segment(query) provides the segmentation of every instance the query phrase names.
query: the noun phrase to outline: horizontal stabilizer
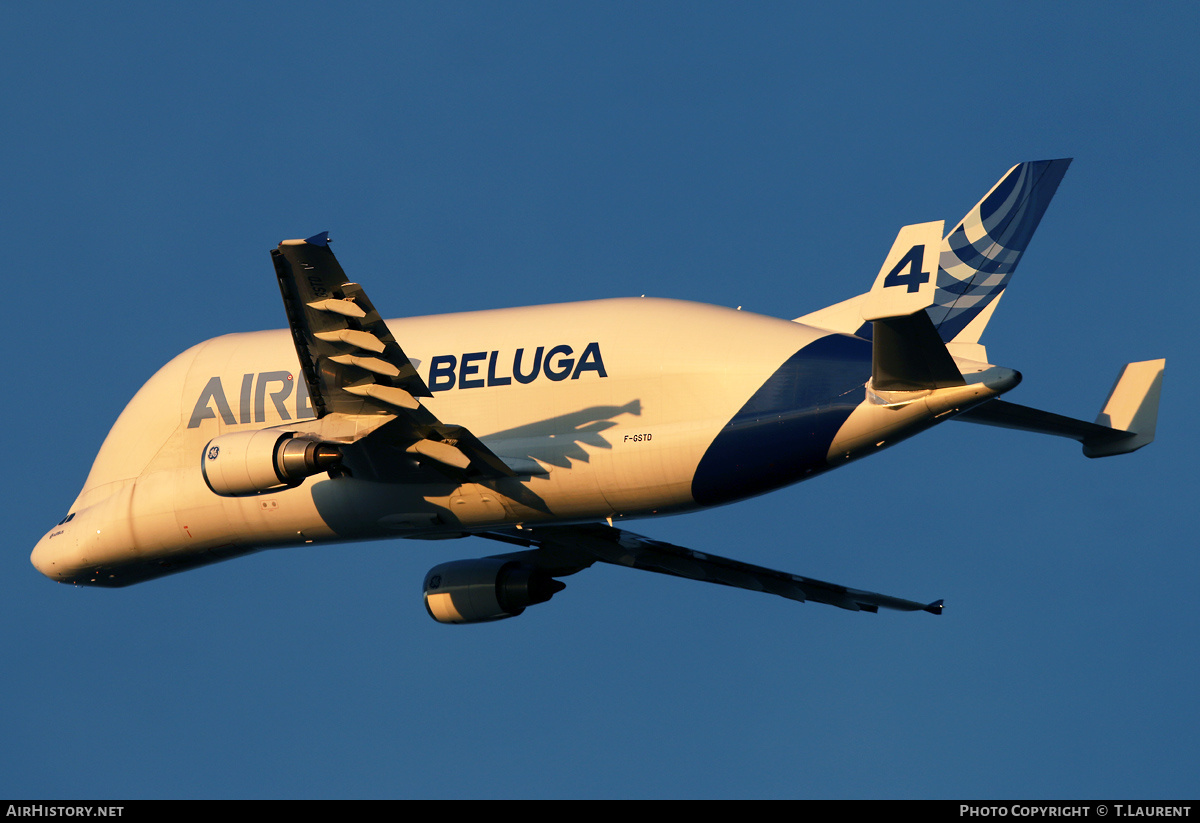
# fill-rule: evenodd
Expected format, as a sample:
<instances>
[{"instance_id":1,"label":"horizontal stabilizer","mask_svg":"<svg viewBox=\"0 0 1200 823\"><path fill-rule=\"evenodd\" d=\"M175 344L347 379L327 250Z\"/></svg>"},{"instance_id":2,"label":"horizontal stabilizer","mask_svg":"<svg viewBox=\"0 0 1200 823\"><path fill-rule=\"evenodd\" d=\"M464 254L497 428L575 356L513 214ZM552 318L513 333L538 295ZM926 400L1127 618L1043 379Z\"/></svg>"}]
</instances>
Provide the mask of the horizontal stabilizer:
<instances>
[{"instance_id":1,"label":"horizontal stabilizer","mask_svg":"<svg viewBox=\"0 0 1200 823\"><path fill-rule=\"evenodd\" d=\"M991 401L957 416L958 420L1070 438L1082 442L1084 454L1090 458L1129 453L1149 444L1154 439L1165 359L1129 363L1123 370L1096 421L1092 423L1000 400Z\"/></svg>"},{"instance_id":2,"label":"horizontal stabilizer","mask_svg":"<svg viewBox=\"0 0 1200 823\"><path fill-rule=\"evenodd\" d=\"M880 319L873 322L872 351L872 388L878 391L915 391L965 385L963 376L925 311L919 311L909 316Z\"/></svg>"}]
</instances>

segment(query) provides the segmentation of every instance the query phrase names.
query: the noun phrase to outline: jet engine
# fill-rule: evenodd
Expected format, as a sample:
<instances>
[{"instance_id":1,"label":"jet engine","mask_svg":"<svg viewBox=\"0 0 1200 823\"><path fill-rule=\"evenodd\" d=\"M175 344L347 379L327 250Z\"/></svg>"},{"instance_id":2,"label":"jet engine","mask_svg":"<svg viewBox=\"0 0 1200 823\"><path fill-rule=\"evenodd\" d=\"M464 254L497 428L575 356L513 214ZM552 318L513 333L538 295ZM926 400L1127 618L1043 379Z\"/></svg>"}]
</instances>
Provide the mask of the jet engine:
<instances>
[{"instance_id":1,"label":"jet engine","mask_svg":"<svg viewBox=\"0 0 1200 823\"><path fill-rule=\"evenodd\" d=\"M493 621L521 614L527 606L547 601L566 586L540 569L506 558L483 558L474 560L455 561L436 566L427 573L424 585L424 597L426 608L432 618L441 623L472 623Z\"/></svg>"},{"instance_id":2,"label":"jet engine","mask_svg":"<svg viewBox=\"0 0 1200 823\"><path fill-rule=\"evenodd\" d=\"M230 497L246 496L298 486L309 476L330 470L342 461L342 453L339 444L326 442L308 435L265 429L225 434L210 440L204 449L202 457L202 473L209 488L218 495Z\"/></svg>"}]
</instances>

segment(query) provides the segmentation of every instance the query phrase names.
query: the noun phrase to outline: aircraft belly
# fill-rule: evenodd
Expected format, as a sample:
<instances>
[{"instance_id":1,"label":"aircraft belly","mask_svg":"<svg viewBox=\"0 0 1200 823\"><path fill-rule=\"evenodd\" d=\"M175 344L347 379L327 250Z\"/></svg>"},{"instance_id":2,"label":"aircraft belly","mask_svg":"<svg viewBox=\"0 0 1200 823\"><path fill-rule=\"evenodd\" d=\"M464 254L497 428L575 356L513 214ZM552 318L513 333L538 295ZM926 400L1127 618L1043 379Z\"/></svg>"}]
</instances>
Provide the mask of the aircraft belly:
<instances>
[{"instance_id":1,"label":"aircraft belly","mask_svg":"<svg viewBox=\"0 0 1200 823\"><path fill-rule=\"evenodd\" d=\"M1020 375L1004 368L990 367L986 372L977 370L964 385L909 392L892 392L886 399L878 396L859 404L843 423L829 447L827 461L831 467L862 457L915 435L961 412L972 408L1006 391L1019 381Z\"/></svg>"},{"instance_id":2,"label":"aircraft belly","mask_svg":"<svg viewBox=\"0 0 1200 823\"><path fill-rule=\"evenodd\" d=\"M660 513L694 505L691 493L691 481L696 465L713 435L713 426L687 421L671 422L661 415L656 417L647 414L647 419L629 427L614 436L612 450L596 461L596 468L604 493L614 515L629 516Z\"/></svg>"}]
</instances>

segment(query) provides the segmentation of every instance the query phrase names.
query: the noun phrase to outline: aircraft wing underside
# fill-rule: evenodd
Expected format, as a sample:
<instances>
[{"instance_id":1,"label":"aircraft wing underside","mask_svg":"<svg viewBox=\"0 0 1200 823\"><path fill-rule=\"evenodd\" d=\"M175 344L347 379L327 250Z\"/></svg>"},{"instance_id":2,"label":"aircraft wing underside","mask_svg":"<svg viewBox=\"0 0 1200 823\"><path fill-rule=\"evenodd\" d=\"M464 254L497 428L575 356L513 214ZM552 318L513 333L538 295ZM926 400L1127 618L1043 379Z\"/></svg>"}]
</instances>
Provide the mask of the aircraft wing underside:
<instances>
[{"instance_id":1,"label":"aircraft wing underside","mask_svg":"<svg viewBox=\"0 0 1200 823\"><path fill-rule=\"evenodd\" d=\"M420 406L415 398L432 395L359 285L349 282L329 247L327 233L303 240L285 241L271 253L300 362L317 418L330 413L363 414L414 411Z\"/></svg>"},{"instance_id":2,"label":"aircraft wing underside","mask_svg":"<svg viewBox=\"0 0 1200 823\"><path fill-rule=\"evenodd\" d=\"M434 461L442 470L467 475L512 476L515 472L464 427L444 424L416 398L433 396L419 374L359 285L350 282L329 247L327 232L302 240L287 240L271 253L300 364L317 418L333 414L352 416L388 416L391 420L368 437L393 443L421 459Z\"/></svg>"},{"instance_id":3,"label":"aircraft wing underside","mask_svg":"<svg viewBox=\"0 0 1200 823\"><path fill-rule=\"evenodd\" d=\"M482 537L532 547L528 550L502 556L535 566L554 576L572 575L597 561L706 582L773 594L800 602L812 601L854 611L877 612L879 608L941 614L942 600L928 604L851 588L696 551L598 523L577 525L536 526L479 533Z\"/></svg>"}]
</instances>

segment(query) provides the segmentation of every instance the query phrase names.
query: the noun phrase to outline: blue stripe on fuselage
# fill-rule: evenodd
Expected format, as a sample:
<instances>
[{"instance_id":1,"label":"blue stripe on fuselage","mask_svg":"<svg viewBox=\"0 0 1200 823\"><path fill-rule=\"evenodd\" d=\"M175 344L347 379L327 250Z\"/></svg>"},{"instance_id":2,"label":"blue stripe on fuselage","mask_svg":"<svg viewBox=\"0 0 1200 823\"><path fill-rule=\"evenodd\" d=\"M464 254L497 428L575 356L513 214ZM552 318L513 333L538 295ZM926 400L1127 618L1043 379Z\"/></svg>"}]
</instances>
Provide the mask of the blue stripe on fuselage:
<instances>
[{"instance_id":1,"label":"blue stripe on fuselage","mask_svg":"<svg viewBox=\"0 0 1200 823\"><path fill-rule=\"evenodd\" d=\"M839 428L864 398L863 388L871 374L871 343L860 338L834 334L819 339L792 355L762 386L720 432L700 460L692 482L692 495L700 505L715 505L758 494L798 481L827 467L826 454Z\"/></svg>"}]
</instances>

